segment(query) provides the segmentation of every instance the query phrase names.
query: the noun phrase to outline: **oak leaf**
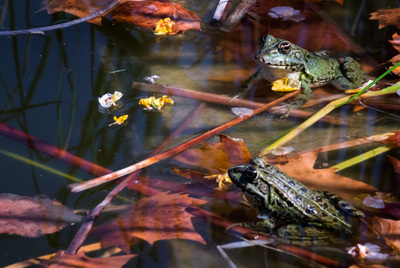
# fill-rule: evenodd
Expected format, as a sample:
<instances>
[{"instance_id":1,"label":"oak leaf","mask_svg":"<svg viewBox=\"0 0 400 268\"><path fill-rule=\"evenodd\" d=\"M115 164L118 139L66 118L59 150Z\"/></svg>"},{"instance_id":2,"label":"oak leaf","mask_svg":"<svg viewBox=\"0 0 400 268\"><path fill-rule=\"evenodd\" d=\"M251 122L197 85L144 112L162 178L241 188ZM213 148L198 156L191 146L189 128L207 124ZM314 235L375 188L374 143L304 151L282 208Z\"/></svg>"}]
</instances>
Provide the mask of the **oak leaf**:
<instances>
[{"instance_id":1,"label":"oak leaf","mask_svg":"<svg viewBox=\"0 0 400 268\"><path fill-rule=\"evenodd\" d=\"M69 209L58 202L45 197L38 196L34 197L26 197L8 193L0 194L0 233L16 234L18 235L30 237L38 237L42 235L53 233L59 231L72 223L78 222L81 220L81 216L76 215Z\"/></svg>"},{"instance_id":2,"label":"oak leaf","mask_svg":"<svg viewBox=\"0 0 400 268\"><path fill-rule=\"evenodd\" d=\"M377 191L374 187L362 182L336 174L334 168L318 169L314 169L315 161L320 151L313 151L308 153L302 154L291 158L281 157L274 161L276 166L282 170L285 173L301 182L310 188L329 191L335 193L345 199L352 200L357 194L366 193L371 193ZM283 163L279 163L279 159L283 159ZM271 159L266 159L266 161L271 163Z\"/></svg>"},{"instance_id":3,"label":"oak leaf","mask_svg":"<svg viewBox=\"0 0 400 268\"><path fill-rule=\"evenodd\" d=\"M184 194L174 194L162 193L149 197L144 197L134 204L131 207L122 217L106 223L98 227L95 232L101 236L100 238L106 246L117 246L125 252L129 252L130 245L138 238L145 240L152 245L157 240L174 239L187 239L199 242L205 244L203 238L195 231L191 221L192 215L186 211L187 207L202 205L208 201L192 198Z\"/></svg>"}]
</instances>

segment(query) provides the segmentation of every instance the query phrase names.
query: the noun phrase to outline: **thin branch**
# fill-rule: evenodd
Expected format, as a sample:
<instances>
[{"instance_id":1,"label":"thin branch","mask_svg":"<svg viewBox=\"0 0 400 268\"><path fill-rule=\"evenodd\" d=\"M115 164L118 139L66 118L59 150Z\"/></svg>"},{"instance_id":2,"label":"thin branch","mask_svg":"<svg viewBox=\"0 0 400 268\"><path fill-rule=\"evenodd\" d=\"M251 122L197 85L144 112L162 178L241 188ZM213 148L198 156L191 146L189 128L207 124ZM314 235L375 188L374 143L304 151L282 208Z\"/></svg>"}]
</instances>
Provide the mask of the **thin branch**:
<instances>
[{"instance_id":1,"label":"thin branch","mask_svg":"<svg viewBox=\"0 0 400 268\"><path fill-rule=\"evenodd\" d=\"M65 28L84 22L94 19L103 15L109 12L117 6L121 4L121 0L115 0L110 3L106 5L103 9L96 11L87 16L71 21L55 25L48 26L35 28L31 29L16 30L10 31L0 31L0 36L10 35L29 34L43 34L47 31L48 31Z\"/></svg>"}]
</instances>

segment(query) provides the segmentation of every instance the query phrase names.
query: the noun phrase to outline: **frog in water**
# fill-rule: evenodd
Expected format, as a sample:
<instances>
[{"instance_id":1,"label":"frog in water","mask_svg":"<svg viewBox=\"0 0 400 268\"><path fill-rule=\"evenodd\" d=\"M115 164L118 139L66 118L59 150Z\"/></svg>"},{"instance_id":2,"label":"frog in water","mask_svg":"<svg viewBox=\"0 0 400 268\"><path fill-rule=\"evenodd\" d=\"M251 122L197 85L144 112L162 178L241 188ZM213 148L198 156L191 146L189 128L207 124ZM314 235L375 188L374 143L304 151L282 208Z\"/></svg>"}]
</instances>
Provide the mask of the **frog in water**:
<instances>
[{"instance_id":1,"label":"frog in water","mask_svg":"<svg viewBox=\"0 0 400 268\"><path fill-rule=\"evenodd\" d=\"M369 79L363 70L360 64L350 57L345 57L341 65L335 58L329 58L329 53L326 51L314 52L310 52L288 41L276 38L271 35L261 37L261 45L255 56L256 63L262 68L251 76L242 86L244 92L240 95L245 95L248 90L260 79L264 79L271 83L277 80L285 78L288 87L294 90L303 88L303 92L297 100L288 106L288 114L291 109L301 106L309 100L312 94L311 88L317 87L331 83L336 87L343 90L352 89L356 89Z\"/></svg>"},{"instance_id":2,"label":"frog in water","mask_svg":"<svg viewBox=\"0 0 400 268\"><path fill-rule=\"evenodd\" d=\"M258 157L252 159L249 164L239 165L232 168L228 171L228 174L234 184L242 190L250 204L258 211L258 217L263 220L253 223L244 223L243 225L250 227L258 231L266 231L270 232L275 226L275 221L278 220L286 224L278 229L278 236L291 241L317 241L325 238L328 239L335 236L338 232L343 231L347 234L351 233L351 226L348 220L349 216L356 217L364 217L364 213L357 209L337 195L329 192L312 190L293 178L287 175L276 167L265 162L263 158Z\"/></svg>"}]
</instances>

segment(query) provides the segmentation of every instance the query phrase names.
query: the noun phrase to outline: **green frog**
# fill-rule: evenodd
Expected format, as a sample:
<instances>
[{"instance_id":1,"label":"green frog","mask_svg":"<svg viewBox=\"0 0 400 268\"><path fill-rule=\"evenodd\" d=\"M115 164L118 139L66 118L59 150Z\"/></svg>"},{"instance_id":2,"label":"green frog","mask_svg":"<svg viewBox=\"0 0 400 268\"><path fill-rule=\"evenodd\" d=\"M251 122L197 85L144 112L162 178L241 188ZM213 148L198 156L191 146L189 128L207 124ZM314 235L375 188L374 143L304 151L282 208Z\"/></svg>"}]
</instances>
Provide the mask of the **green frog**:
<instances>
[{"instance_id":1,"label":"green frog","mask_svg":"<svg viewBox=\"0 0 400 268\"><path fill-rule=\"evenodd\" d=\"M345 57L341 65L336 59L329 57L328 51L310 52L286 40L275 38L272 35L262 36L261 45L255 56L256 63L261 68L247 80L242 86L244 91L243 96L259 79L264 79L271 83L280 79L287 78L287 86L296 89L303 88L303 92L298 99L287 107L289 113L291 109L301 106L310 99L312 92L310 88L317 87L331 83L336 87L343 90L352 89L356 89L369 79L363 70L360 64L350 57Z\"/></svg>"},{"instance_id":2,"label":"green frog","mask_svg":"<svg viewBox=\"0 0 400 268\"><path fill-rule=\"evenodd\" d=\"M325 191L311 190L295 179L289 176L276 167L265 162L263 158L258 157L252 159L249 164L239 165L232 168L228 171L228 174L234 184L242 190L250 204L258 211L258 217L263 220L252 223L243 223L242 225L253 228L258 231L263 231L271 232L274 228L277 220L285 224L278 231L278 237L284 238L290 241L310 241L312 243L321 239L337 236L339 232L344 231L346 235L351 233L351 225L349 222L349 217L364 217L364 213L353 206L335 194Z\"/></svg>"}]
</instances>

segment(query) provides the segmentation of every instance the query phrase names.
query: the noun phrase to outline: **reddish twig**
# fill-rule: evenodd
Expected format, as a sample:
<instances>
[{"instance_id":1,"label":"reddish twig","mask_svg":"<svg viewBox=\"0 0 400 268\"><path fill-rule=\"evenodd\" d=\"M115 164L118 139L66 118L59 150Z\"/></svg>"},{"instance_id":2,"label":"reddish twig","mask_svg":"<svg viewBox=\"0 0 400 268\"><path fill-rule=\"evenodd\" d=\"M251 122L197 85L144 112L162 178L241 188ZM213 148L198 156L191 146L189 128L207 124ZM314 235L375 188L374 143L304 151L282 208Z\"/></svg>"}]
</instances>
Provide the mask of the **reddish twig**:
<instances>
[{"instance_id":1,"label":"reddish twig","mask_svg":"<svg viewBox=\"0 0 400 268\"><path fill-rule=\"evenodd\" d=\"M20 143L47 154L53 157L71 164L72 165L78 167L94 174L98 176L110 173L112 171L79 157L72 154L64 150L50 144L41 140L36 137L26 133L22 131L11 127L5 124L0 122L0 134L7 137L12 139Z\"/></svg>"},{"instance_id":2,"label":"reddish twig","mask_svg":"<svg viewBox=\"0 0 400 268\"><path fill-rule=\"evenodd\" d=\"M292 92L257 109L253 110L253 114L250 116L246 116L238 117L224 124L209 131L186 142L182 144L157 155L153 156L135 164L112 173L94 179L86 182L73 184L69 185L72 192L79 192L87 189L92 188L105 183L116 179L141 169L151 165L162 160L166 159L179 153L221 132L251 117L264 111L289 98L298 93L296 92Z\"/></svg>"}]
</instances>

